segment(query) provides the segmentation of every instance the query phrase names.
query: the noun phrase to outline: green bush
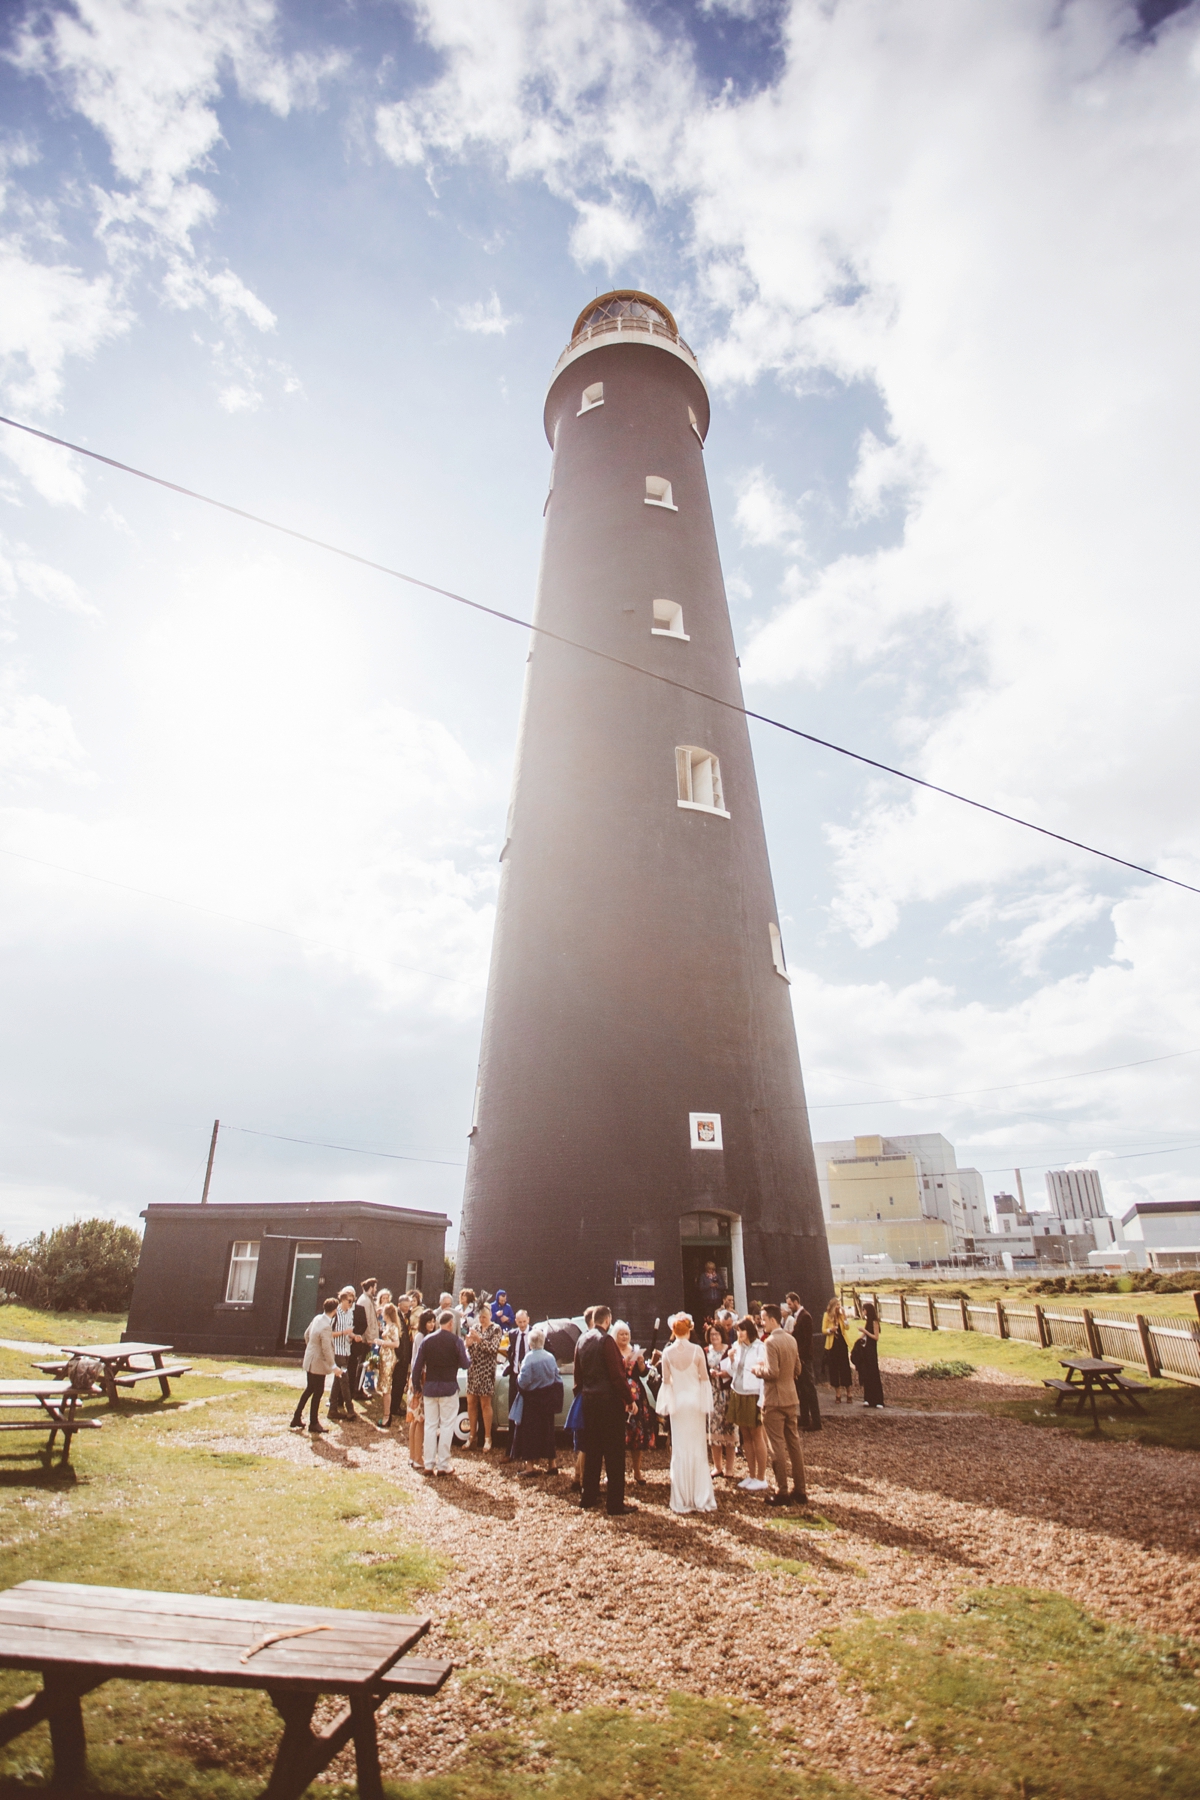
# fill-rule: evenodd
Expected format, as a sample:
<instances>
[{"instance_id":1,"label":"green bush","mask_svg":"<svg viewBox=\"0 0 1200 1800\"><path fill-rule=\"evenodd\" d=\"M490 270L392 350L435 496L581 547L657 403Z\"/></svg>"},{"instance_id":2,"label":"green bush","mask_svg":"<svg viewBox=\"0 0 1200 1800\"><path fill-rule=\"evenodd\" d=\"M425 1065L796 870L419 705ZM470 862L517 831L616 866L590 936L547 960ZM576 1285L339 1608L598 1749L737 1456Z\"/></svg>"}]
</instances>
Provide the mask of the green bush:
<instances>
[{"instance_id":1,"label":"green bush","mask_svg":"<svg viewBox=\"0 0 1200 1800\"><path fill-rule=\"evenodd\" d=\"M1087 1295L1107 1295L1135 1292L1186 1293L1200 1290L1200 1270L1182 1270L1162 1272L1147 1269L1131 1271L1117 1276L1086 1272L1071 1276L1046 1277L1031 1283L1028 1290L1031 1294L1054 1295L1076 1294Z\"/></svg>"},{"instance_id":2,"label":"green bush","mask_svg":"<svg viewBox=\"0 0 1200 1800\"><path fill-rule=\"evenodd\" d=\"M966 1361L956 1360L937 1361L918 1367L914 1372L914 1377L921 1379L948 1379L968 1377L975 1372L976 1365Z\"/></svg>"},{"instance_id":3,"label":"green bush","mask_svg":"<svg viewBox=\"0 0 1200 1800\"><path fill-rule=\"evenodd\" d=\"M99 1218L73 1222L42 1234L20 1248L20 1262L35 1270L45 1284L50 1309L61 1311L122 1312L129 1306L141 1247L140 1234L132 1228Z\"/></svg>"}]
</instances>

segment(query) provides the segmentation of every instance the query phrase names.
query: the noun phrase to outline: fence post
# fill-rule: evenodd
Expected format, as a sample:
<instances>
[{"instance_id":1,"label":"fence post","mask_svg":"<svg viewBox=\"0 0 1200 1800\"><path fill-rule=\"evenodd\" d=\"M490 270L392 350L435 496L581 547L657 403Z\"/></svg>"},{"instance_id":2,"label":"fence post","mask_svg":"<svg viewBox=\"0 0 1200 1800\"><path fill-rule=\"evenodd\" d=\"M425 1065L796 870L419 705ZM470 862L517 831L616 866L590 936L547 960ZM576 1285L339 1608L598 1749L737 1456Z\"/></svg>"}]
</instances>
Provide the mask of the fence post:
<instances>
[{"instance_id":1,"label":"fence post","mask_svg":"<svg viewBox=\"0 0 1200 1800\"><path fill-rule=\"evenodd\" d=\"M1099 1360L1102 1356L1102 1352L1097 1329L1094 1322L1091 1310L1087 1308L1081 1309L1085 1332L1090 1354Z\"/></svg>"},{"instance_id":2,"label":"fence post","mask_svg":"<svg viewBox=\"0 0 1200 1800\"><path fill-rule=\"evenodd\" d=\"M1144 1362L1149 1376L1154 1379L1160 1376L1161 1368L1156 1355L1145 1316L1138 1313L1135 1317L1142 1348Z\"/></svg>"},{"instance_id":3,"label":"fence post","mask_svg":"<svg viewBox=\"0 0 1200 1800\"><path fill-rule=\"evenodd\" d=\"M907 1329L909 1325L907 1310L907 1303L905 1294L903 1292L899 1295L900 1301L901 1325L903 1329Z\"/></svg>"},{"instance_id":4,"label":"fence post","mask_svg":"<svg viewBox=\"0 0 1200 1800\"><path fill-rule=\"evenodd\" d=\"M999 1297L995 1303L996 1318L999 1338L1004 1339L1008 1336L1007 1323L1002 1301Z\"/></svg>"},{"instance_id":5,"label":"fence post","mask_svg":"<svg viewBox=\"0 0 1200 1800\"><path fill-rule=\"evenodd\" d=\"M962 1321L962 1328L964 1332L968 1331L972 1328L972 1324L968 1310L968 1301L964 1298L959 1301Z\"/></svg>"},{"instance_id":6,"label":"fence post","mask_svg":"<svg viewBox=\"0 0 1200 1800\"><path fill-rule=\"evenodd\" d=\"M1192 1298L1199 1318L1200 1316L1200 1292L1193 1292Z\"/></svg>"},{"instance_id":7,"label":"fence post","mask_svg":"<svg viewBox=\"0 0 1200 1800\"><path fill-rule=\"evenodd\" d=\"M1046 1328L1043 1310L1040 1304L1035 1303L1034 1310L1040 1346L1044 1349L1050 1347L1050 1339Z\"/></svg>"},{"instance_id":8,"label":"fence post","mask_svg":"<svg viewBox=\"0 0 1200 1800\"><path fill-rule=\"evenodd\" d=\"M930 1294L927 1298L930 1330L938 1330L938 1321L933 1297Z\"/></svg>"}]
</instances>

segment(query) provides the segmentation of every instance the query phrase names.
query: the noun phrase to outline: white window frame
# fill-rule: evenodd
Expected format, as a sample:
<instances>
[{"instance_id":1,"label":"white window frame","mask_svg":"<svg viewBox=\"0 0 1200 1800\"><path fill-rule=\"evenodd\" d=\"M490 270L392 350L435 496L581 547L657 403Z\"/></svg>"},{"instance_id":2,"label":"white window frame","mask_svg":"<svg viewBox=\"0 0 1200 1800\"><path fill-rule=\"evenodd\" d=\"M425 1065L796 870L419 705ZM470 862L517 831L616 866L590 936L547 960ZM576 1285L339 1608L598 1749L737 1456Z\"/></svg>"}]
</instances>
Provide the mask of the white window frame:
<instances>
[{"instance_id":1,"label":"white window frame","mask_svg":"<svg viewBox=\"0 0 1200 1800\"><path fill-rule=\"evenodd\" d=\"M772 959L775 971L780 977L790 984L790 976L787 972L783 949L781 934L778 927L774 922L769 922L768 929Z\"/></svg>"},{"instance_id":2,"label":"white window frame","mask_svg":"<svg viewBox=\"0 0 1200 1800\"><path fill-rule=\"evenodd\" d=\"M421 1260L408 1260L406 1268L406 1293L421 1288L421 1282L422 1264Z\"/></svg>"},{"instance_id":3,"label":"white window frame","mask_svg":"<svg viewBox=\"0 0 1200 1800\"><path fill-rule=\"evenodd\" d=\"M651 634L672 637L680 641L689 642L690 638L683 628L683 611L679 603L660 598L652 601L652 615L654 622L651 628Z\"/></svg>"},{"instance_id":4,"label":"white window frame","mask_svg":"<svg viewBox=\"0 0 1200 1800\"><path fill-rule=\"evenodd\" d=\"M689 404L688 413L690 426L697 437L703 449L704 440L699 427L696 415L693 408Z\"/></svg>"},{"instance_id":5,"label":"white window frame","mask_svg":"<svg viewBox=\"0 0 1200 1800\"><path fill-rule=\"evenodd\" d=\"M578 417L604 404L604 386L602 381L591 385L583 390L581 397L581 406L577 413Z\"/></svg>"},{"instance_id":6,"label":"white window frame","mask_svg":"<svg viewBox=\"0 0 1200 1800\"><path fill-rule=\"evenodd\" d=\"M678 512L678 508L673 501L672 483L665 477L649 475L645 477L645 504Z\"/></svg>"},{"instance_id":7,"label":"white window frame","mask_svg":"<svg viewBox=\"0 0 1200 1800\"><path fill-rule=\"evenodd\" d=\"M225 1298L225 1304L253 1305L255 1291L261 1241L243 1240L234 1242L231 1253ZM243 1294L234 1290L241 1285L242 1280L248 1280L247 1291Z\"/></svg>"},{"instance_id":8,"label":"white window frame","mask_svg":"<svg viewBox=\"0 0 1200 1800\"><path fill-rule=\"evenodd\" d=\"M689 1113L689 1138L692 1149L721 1151L723 1148L721 1117L719 1113L693 1113ZM701 1137L701 1127L710 1128L714 1134L710 1137Z\"/></svg>"},{"instance_id":9,"label":"white window frame","mask_svg":"<svg viewBox=\"0 0 1200 1800\"><path fill-rule=\"evenodd\" d=\"M719 760L713 752L697 746L685 745L676 747L677 801L678 807L726 818L731 816L725 807ZM694 797L697 792L704 793L706 788L712 795L712 802ZM697 779L697 773L703 769L706 762L709 769Z\"/></svg>"}]
</instances>

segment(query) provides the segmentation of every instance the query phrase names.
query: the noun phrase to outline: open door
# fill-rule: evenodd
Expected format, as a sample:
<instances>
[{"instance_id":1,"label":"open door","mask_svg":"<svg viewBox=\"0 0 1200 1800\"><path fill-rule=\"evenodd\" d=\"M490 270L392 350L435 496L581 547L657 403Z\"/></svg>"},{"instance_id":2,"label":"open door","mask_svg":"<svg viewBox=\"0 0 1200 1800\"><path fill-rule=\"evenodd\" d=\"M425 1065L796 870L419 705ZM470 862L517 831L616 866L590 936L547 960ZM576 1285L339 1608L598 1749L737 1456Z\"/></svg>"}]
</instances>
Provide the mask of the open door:
<instances>
[{"instance_id":1,"label":"open door","mask_svg":"<svg viewBox=\"0 0 1200 1800\"><path fill-rule=\"evenodd\" d=\"M294 1256L291 1292L286 1338L288 1343L303 1341L305 1329L321 1308L320 1281L322 1259L321 1250L298 1244Z\"/></svg>"}]
</instances>

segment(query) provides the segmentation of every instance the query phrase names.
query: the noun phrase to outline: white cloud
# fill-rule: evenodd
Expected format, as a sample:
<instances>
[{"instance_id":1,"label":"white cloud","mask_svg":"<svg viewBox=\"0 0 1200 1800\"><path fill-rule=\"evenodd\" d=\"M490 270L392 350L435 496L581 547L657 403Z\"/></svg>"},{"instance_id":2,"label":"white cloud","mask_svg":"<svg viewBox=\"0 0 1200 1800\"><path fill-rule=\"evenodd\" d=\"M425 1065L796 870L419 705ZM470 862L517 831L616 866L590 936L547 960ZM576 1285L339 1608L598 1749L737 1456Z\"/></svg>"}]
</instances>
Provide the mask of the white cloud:
<instances>
[{"instance_id":1,"label":"white cloud","mask_svg":"<svg viewBox=\"0 0 1200 1800\"><path fill-rule=\"evenodd\" d=\"M73 579L63 571L41 560L23 545L9 545L0 537L0 594L11 599L23 592L49 606L79 616L98 617L97 610L86 597Z\"/></svg>"},{"instance_id":2,"label":"white cloud","mask_svg":"<svg viewBox=\"0 0 1200 1800\"><path fill-rule=\"evenodd\" d=\"M457 306L454 319L459 328L471 333L486 335L504 335L515 319L505 314L495 290L486 301L479 300Z\"/></svg>"},{"instance_id":3,"label":"white cloud","mask_svg":"<svg viewBox=\"0 0 1200 1800\"><path fill-rule=\"evenodd\" d=\"M641 221L631 216L627 208L619 203L609 202L603 203L578 200L578 218L571 231L569 243L571 256L582 267L601 262L611 274L618 264L625 262L644 247L645 232Z\"/></svg>"},{"instance_id":4,"label":"white cloud","mask_svg":"<svg viewBox=\"0 0 1200 1800\"><path fill-rule=\"evenodd\" d=\"M67 359L92 355L99 344L129 327L131 278L149 260L162 264L162 294L177 309L205 308L230 325L243 320L262 332L274 329L274 313L232 269L211 266L193 238L217 217L217 199L196 173L207 169L222 140L218 105L223 78L230 73L242 94L285 116L293 107L317 105L321 86L346 64L342 53L284 58L275 47L276 8L272 0L81 0L27 10L8 58L25 75L36 75L104 138L117 182L91 188L99 237L108 255L111 273L93 277L37 252L29 227L0 247L0 373L12 407L36 414L58 404ZM4 449L47 498L81 502L82 479L30 444L15 446L5 439ZM28 217L37 209L20 195L11 172L34 160L28 145L16 144L5 156L6 199Z\"/></svg>"},{"instance_id":5,"label":"white cloud","mask_svg":"<svg viewBox=\"0 0 1200 1800\"><path fill-rule=\"evenodd\" d=\"M738 483L735 519L745 543L758 547L771 547L796 555L803 547L803 526L798 514L785 498L774 478L760 466L746 473Z\"/></svg>"},{"instance_id":6,"label":"white cloud","mask_svg":"<svg viewBox=\"0 0 1200 1800\"><path fill-rule=\"evenodd\" d=\"M84 754L67 709L41 696L24 690L15 672L0 674L0 777L6 788L26 789L40 778L54 777L77 781L91 779Z\"/></svg>"}]
</instances>

